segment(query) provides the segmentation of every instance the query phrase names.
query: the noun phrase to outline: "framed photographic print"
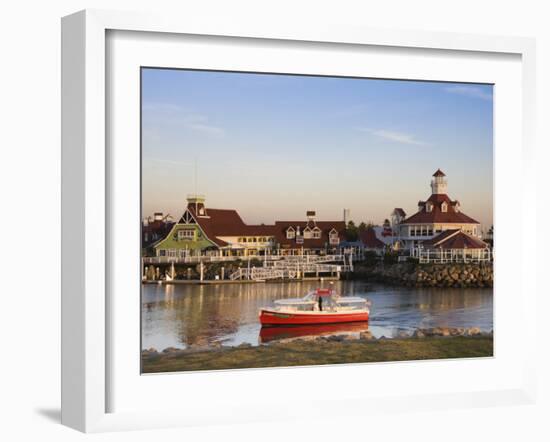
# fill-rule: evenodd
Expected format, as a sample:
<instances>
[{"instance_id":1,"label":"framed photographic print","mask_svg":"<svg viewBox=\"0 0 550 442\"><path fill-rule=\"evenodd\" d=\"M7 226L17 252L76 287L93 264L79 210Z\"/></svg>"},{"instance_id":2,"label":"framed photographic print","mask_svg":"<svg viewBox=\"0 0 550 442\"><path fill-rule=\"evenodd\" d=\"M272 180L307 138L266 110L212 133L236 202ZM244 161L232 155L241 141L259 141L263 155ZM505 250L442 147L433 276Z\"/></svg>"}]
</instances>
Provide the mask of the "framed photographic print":
<instances>
[{"instance_id":1,"label":"framed photographic print","mask_svg":"<svg viewBox=\"0 0 550 442\"><path fill-rule=\"evenodd\" d=\"M391 411L415 406L436 408L530 402L534 383L532 348L514 332L514 323L523 322L524 336L534 332L534 323L521 320L537 293L528 266L518 266L532 251L523 227L534 215L534 189L516 185L518 180L529 180L534 87L533 42L527 39L340 28L260 29L233 23L222 29L200 21L179 23L168 18L88 10L63 19L63 423L84 431L257 421L311 415L364 414L380 407Z\"/></svg>"}]
</instances>

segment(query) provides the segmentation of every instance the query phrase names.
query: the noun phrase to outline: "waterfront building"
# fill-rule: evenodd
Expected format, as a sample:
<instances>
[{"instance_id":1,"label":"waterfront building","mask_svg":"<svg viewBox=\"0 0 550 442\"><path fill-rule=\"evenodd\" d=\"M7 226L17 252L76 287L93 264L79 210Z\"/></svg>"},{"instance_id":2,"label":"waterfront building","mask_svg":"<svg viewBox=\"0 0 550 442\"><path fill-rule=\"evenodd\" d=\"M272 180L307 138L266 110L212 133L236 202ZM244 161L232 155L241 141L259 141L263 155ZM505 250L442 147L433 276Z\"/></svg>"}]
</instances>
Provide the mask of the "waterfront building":
<instances>
[{"instance_id":1,"label":"waterfront building","mask_svg":"<svg viewBox=\"0 0 550 442\"><path fill-rule=\"evenodd\" d=\"M365 250L370 250L381 251L385 249L386 245L377 235L375 228L369 225L365 230L361 231L359 235L359 239L362 245Z\"/></svg>"},{"instance_id":2,"label":"waterfront building","mask_svg":"<svg viewBox=\"0 0 550 442\"><path fill-rule=\"evenodd\" d=\"M171 215L165 215L161 212L155 212L153 217L148 217L142 221L142 247L146 248L163 238L164 238L174 225L174 223Z\"/></svg>"},{"instance_id":3,"label":"waterfront building","mask_svg":"<svg viewBox=\"0 0 550 442\"><path fill-rule=\"evenodd\" d=\"M224 256L255 256L277 254L294 254L327 252L337 248L344 236L345 226L344 221L317 221L315 211L308 211L304 221L277 221L271 225L250 225L245 223L235 209L215 209L206 207L204 196L192 195L187 198L188 205L182 216L163 239L154 244L154 255L178 258L202 254Z\"/></svg>"},{"instance_id":4,"label":"waterfront building","mask_svg":"<svg viewBox=\"0 0 550 442\"><path fill-rule=\"evenodd\" d=\"M316 253L324 251L335 251L344 239L346 225L344 221L316 221L316 211L306 211L306 221L275 221L275 234L276 246L283 254L287 254L291 250L304 250L309 253L314 252Z\"/></svg>"},{"instance_id":5,"label":"waterfront building","mask_svg":"<svg viewBox=\"0 0 550 442\"><path fill-rule=\"evenodd\" d=\"M365 251L372 251L378 254L382 254L387 247L388 244L386 243L379 237L382 227L369 226L365 229L360 231L357 240L353 241L343 241L340 246L342 250L346 253L352 252L356 257L362 257Z\"/></svg>"},{"instance_id":6,"label":"waterfront building","mask_svg":"<svg viewBox=\"0 0 550 442\"><path fill-rule=\"evenodd\" d=\"M448 230L459 231L460 235L454 239L463 238L464 248L470 243L476 243L481 240L481 228L479 222L462 212L459 200L452 200L447 194L447 181L446 176L439 168L433 175L431 182L431 195L427 200L418 202L418 211L407 218L402 208L395 208L391 217L395 236L400 246L406 249L413 249L422 245L427 241L435 239ZM468 241L464 240L465 236L470 237Z\"/></svg>"}]
</instances>

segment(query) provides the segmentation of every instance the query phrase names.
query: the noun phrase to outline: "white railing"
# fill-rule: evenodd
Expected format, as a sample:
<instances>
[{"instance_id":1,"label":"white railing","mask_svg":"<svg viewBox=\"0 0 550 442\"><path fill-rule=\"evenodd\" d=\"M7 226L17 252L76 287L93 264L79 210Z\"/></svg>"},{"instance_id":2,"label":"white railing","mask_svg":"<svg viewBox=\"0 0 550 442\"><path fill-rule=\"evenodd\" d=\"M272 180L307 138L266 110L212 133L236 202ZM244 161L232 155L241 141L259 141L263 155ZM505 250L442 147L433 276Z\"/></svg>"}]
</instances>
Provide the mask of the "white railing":
<instances>
[{"instance_id":1,"label":"white railing","mask_svg":"<svg viewBox=\"0 0 550 442\"><path fill-rule=\"evenodd\" d=\"M489 249L452 249L448 250L440 249L430 249L416 248L411 250L411 257L418 259L420 263L468 263L491 262L493 259L493 250Z\"/></svg>"},{"instance_id":2,"label":"white railing","mask_svg":"<svg viewBox=\"0 0 550 442\"><path fill-rule=\"evenodd\" d=\"M315 274L316 276L329 273L332 275L338 275L342 272L350 271L350 266L344 265L318 264L309 264L304 266L298 266L290 265L284 268L264 267L241 268L230 275L229 280L236 280L242 279L251 280L285 279L294 279L299 278L308 274Z\"/></svg>"},{"instance_id":3,"label":"white railing","mask_svg":"<svg viewBox=\"0 0 550 442\"><path fill-rule=\"evenodd\" d=\"M345 261L345 255L305 255L301 256L286 256L279 260L273 260L265 264L276 267L285 267L289 265L296 265L313 264L320 263L341 262Z\"/></svg>"},{"instance_id":4,"label":"white railing","mask_svg":"<svg viewBox=\"0 0 550 442\"><path fill-rule=\"evenodd\" d=\"M261 255L247 256L206 256L189 256L183 257L167 256L145 257L142 258L144 264L155 264L172 263L176 264L197 263L201 262L205 263L212 262L227 262L239 260L244 260L244 261L256 259L262 261L266 260L271 261L275 261L284 258L283 256L272 255L260 256Z\"/></svg>"},{"instance_id":5,"label":"white railing","mask_svg":"<svg viewBox=\"0 0 550 442\"><path fill-rule=\"evenodd\" d=\"M344 261L344 255L260 255L238 256L206 255L201 255L197 256L165 256L143 257L143 264L189 264L203 262L203 263L214 262L227 262L239 260L244 261L253 260L257 260L270 263L274 263L279 261L312 263L323 262L339 262Z\"/></svg>"}]
</instances>

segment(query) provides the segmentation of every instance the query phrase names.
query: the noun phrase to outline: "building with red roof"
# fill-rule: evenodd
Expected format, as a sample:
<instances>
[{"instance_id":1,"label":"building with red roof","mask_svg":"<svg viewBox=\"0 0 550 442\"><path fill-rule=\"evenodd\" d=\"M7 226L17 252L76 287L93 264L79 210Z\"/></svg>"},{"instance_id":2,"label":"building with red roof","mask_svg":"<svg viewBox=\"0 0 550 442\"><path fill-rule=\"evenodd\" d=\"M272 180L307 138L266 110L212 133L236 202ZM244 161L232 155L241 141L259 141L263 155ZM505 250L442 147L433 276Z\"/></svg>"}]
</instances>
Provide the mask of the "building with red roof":
<instances>
[{"instance_id":1,"label":"building with red roof","mask_svg":"<svg viewBox=\"0 0 550 442\"><path fill-rule=\"evenodd\" d=\"M165 215L161 212L156 212L152 217L148 217L142 221L142 247L146 248L165 237L171 229L174 224L171 214Z\"/></svg>"},{"instance_id":2,"label":"building with red roof","mask_svg":"<svg viewBox=\"0 0 550 442\"><path fill-rule=\"evenodd\" d=\"M462 238L464 248L471 242L465 241L465 236L481 241L481 229L478 221L462 212L459 200L452 200L447 193L447 180L444 172L439 169L432 175L431 185L432 193L429 198L418 202L418 211L407 218L403 209L395 209L392 215L392 224L398 240L401 245L408 249L414 248L421 245L430 245L430 241L438 237L444 232L451 231L464 233L454 239ZM460 245L457 241L456 246Z\"/></svg>"},{"instance_id":3,"label":"building with red roof","mask_svg":"<svg viewBox=\"0 0 550 442\"><path fill-rule=\"evenodd\" d=\"M277 221L270 225L251 225L244 222L236 210L206 208L204 196L192 195L187 198L188 203L187 208L179 220L165 237L154 245L156 256L182 257L208 252L230 256L242 256L272 254L272 253L289 254L298 251L308 253L336 249L343 239L346 225L343 221L317 221L315 211L307 211L305 221Z\"/></svg>"},{"instance_id":4,"label":"building with red roof","mask_svg":"<svg viewBox=\"0 0 550 442\"><path fill-rule=\"evenodd\" d=\"M442 232L431 239L423 242L423 247L433 249L468 249L472 250L479 249L486 249L487 245L484 241L474 236L470 235L459 229L453 229Z\"/></svg>"}]
</instances>

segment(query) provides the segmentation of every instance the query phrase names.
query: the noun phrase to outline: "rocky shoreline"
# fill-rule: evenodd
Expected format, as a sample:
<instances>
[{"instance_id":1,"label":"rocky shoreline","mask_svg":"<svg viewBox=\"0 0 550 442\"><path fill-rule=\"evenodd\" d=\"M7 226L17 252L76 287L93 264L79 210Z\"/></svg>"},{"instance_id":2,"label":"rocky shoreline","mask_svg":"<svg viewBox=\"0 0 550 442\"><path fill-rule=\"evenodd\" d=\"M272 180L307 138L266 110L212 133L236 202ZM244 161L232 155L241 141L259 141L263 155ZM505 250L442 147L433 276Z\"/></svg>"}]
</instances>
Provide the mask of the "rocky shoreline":
<instances>
[{"instance_id":1,"label":"rocky shoreline","mask_svg":"<svg viewBox=\"0 0 550 442\"><path fill-rule=\"evenodd\" d=\"M466 288L493 288L493 263L461 264L419 264L415 262L407 262L387 265L381 264L373 266L368 266L360 263L355 266L354 273L350 275L350 279L361 279L375 282L412 287Z\"/></svg>"},{"instance_id":2,"label":"rocky shoreline","mask_svg":"<svg viewBox=\"0 0 550 442\"><path fill-rule=\"evenodd\" d=\"M349 279L411 287L467 288L493 288L493 263L454 264L420 264L414 261L399 263L376 263L364 261L355 263L353 272L346 274L344 278ZM229 281L229 275L243 266L243 262L237 260L229 262L204 264L203 271L203 281L199 281L200 277L200 265L176 265L174 269L175 273L174 283L205 283L244 282L242 281ZM166 273L170 271L170 265L166 264L155 266L148 266L146 272L148 279L143 282L157 282ZM251 265L262 266L261 262L254 260Z\"/></svg>"},{"instance_id":3,"label":"rocky shoreline","mask_svg":"<svg viewBox=\"0 0 550 442\"><path fill-rule=\"evenodd\" d=\"M235 347L191 347L186 349L168 348L160 352L153 348L142 351L142 372L147 373L243 368L251 368L372 362L402 361L413 360L477 357L488 357L493 355L493 332L482 332L478 327L466 328L435 328L416 329L412 334L401 334L394 338L381 337L377 339L368 331L357 334L292 338L254 347L246 343Z\"/></svg>"},{"instance_id":4,"label":"rocky shoreline","mask_svg":"<svg viewBox=\"0 0 550 442\"><path fill-rule=\"evenodd\" d=\"M415 339L429 337L451 337L462 336L466 337L479 336L493 336L493 332L484 332L478 327L463 328L445 327L434 327L430 328L419 328L411 333L400 331L395 338L390 338L383 336L376 338L369 330L358 333L350 333L325 336L306 336L282 339L264 345L278 345L293 342L338 342L364 340L411 339ZM237 346L225 346L218 344L207 346L191 346L185 349L173 347L169 347L161 351L153 348L142 350L142 358L149 359L154 359L164 355L170 355L173 357L201 352L227 350L238 348L251 348L252 344L244 343Z\"/></svg>"}]
</instances>

